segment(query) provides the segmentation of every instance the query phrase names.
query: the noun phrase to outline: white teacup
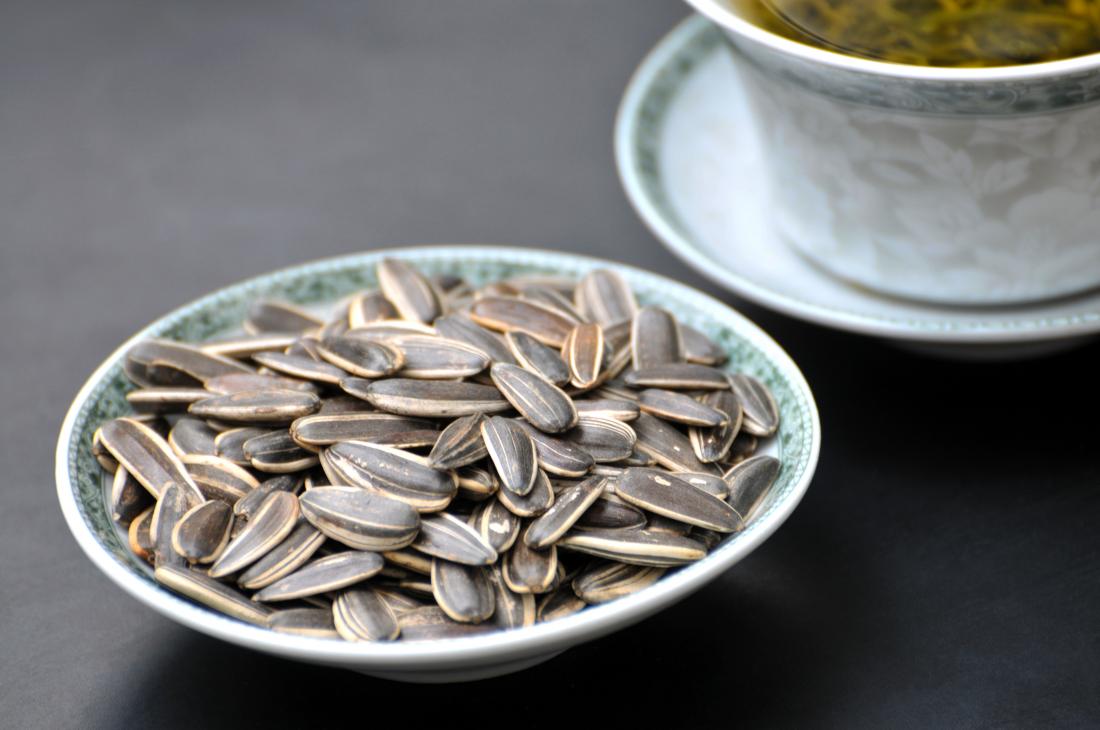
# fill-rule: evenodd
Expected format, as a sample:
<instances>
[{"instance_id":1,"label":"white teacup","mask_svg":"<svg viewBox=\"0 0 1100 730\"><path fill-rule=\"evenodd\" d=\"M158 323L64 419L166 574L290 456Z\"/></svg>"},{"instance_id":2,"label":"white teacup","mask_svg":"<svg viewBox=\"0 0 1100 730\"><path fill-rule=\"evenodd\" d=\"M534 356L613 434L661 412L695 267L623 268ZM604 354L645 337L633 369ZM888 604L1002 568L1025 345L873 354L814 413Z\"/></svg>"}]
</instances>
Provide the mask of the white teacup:
<instances>
[{"instance_id":1,"label":"white teacup","mask_svg":"<svg viewBox=\"0 0 1100 730\"><path fill-rule=\"evenodd\" d=\"M1100 287L1100 54L1038 64L978 69L925 67L878 62L815 48L775 35L739 17L725 0L686 0L724 30L741 65L773 173L774 224L795 247L833 274L884 293L942 303L1005 304L1045 299Z\"/></svg>"}]
</instances>

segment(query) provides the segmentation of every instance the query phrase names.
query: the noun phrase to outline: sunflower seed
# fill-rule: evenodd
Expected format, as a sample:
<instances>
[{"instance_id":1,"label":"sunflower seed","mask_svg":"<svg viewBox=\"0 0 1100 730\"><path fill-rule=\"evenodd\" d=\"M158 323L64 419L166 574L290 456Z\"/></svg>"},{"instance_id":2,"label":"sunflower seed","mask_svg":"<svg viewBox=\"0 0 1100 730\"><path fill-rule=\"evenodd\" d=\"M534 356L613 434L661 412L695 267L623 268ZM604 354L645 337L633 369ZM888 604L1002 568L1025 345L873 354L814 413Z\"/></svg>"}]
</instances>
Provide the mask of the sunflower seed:
<instances>
[{"instance_id":1,"label":"sunflower seed","mask_svg":"<svg viewBox=\"0 0 1100 730\"><path fill-rule=\"evenodd\" d=\"M262 626L266 624L270 609L252 601L237 591L211 578L188 567L173 565L157 566L154 576L157 582L167 587L217 611L246 622Z\"/></svg>"},{"instance_id":2,"label":"sunflower seed","mask_svg":"<svg viewBox=\"0 0 1100 730\"><path fill-rule=\"evenodd\" d=\"M514 362L526 369L540 375L548 381L558 386L563 385L569 381L570 377L569 369L559 353L543 344L533 336L521 331L511 331L505 334L505 340L514 358Z\"/></svg>"},{"instance_id":3,"label":"sunflower seed","mask_svg":"<svg viewBox=\"0 0 1100 730\"><path fill-rule=\"evenodd\" d=\"M406 503L355 487L329 486L310 489L301 496L300 503L303 515L318 529L327 536L350 547L362 550L395 550L408 546L416 537L420 522L417 512Z\"/></svg>"},{"instance_id":4,"label":"sunflower seed","mask_svg":"<svg viewBox=\"0 0 1100 730\"><path fill-rule=\"evenodd\" d=\"M577 522L575 527L579 529L604 529L609 530L638 528L646 525L646 516L642 511L628 504L612 494L605 493L590 506Z\"/></svg>"},{"instance_id":5,"label":"sunflower seed","mask_svg":"<svg viewBox=\"0 0 1100 730\"><path fill-rule=\"evenodd\" d=\"M605 355L605 342L603 330L598 323L585 323L578 325L571 331L562 347L562 356L569 368L571 384L578 388L589 388L595 385L600 377Z\"/></svg>"},{"instance_id":6,"label":"sunflower seed","mask_svg":"<svg viewBox=\"0 0 1100 730\"><path fill-rule=\"evenodd\" d=\"M335 600L332 607L334 625L340 636L348 641L390 641L396 639L401 631L397 618L393 611L377 591L370 588L343 591Z\"/></svg>"},{"instance_id":7,"label":"sunflower seed","mask_svg":"<svg viewBox=\"0 0 1100 730\"><path fill-rule=\"evenodd\" d=\"M691 426L710 427L718 426L727 420L726 414L683 393L651 388L640 392L638 403L640 410L662 419Z\"/></svg>"},{"instance_id":8,"label":"sunflower seed","mask_svg":"<svg viewBox=\"0 0 1100 730\"><path fill-rule=\"evenodd\" d=\"M629 422L636 419L640 411L638 402L613 399L584 399L575 401L576 408L580 417L591 417L616 420L624 422Z\"/></svg>"},{"instance_id":9,"label":"sunflower seed","mask_svg":"<svg viewBox=\"0 0 1100 730\"><path fill-rule=\"evenodd\" d=\"M164 565L183 562L182 558L173 550L172 537L174 527L182 517L195 503L190 501L184 488L179 483L171 483L165 487L154 509L149 529L154 549L155 565Z\"/></svg>"},{"instance_id":10,"label":"sunflower seed","mask_svg":"<svg viewBox=\"0 0 1100 730\"><path fill-rule=\"evenodd\" d=\"M304 355L285 353L266 352L253 355L252 360L277 373L294 378L328 384L337 384L348 375L344 370L328 362L322 362Z\"/></svg>"},{"instance_id":11,"label":"sunflower seed","mask_svg":"<svg viewBox=\"0 0 1100 730\"><path fill-rule=\"evenodd\" d=\"M267 626L277 632L309 637L314 638L341 638L334 626L333 613L330 608L318 608L309 607L280 610L273 612L268 618Z\"/></svg>"},{"instance_id":12,"label":"sunflower seed","mask_svg":"<svg viewBox=\"0 0 1100 730\"><path fill-rule=\"evenodd\" d=\"M497 416L485 420L480 426L489 457L496 469L504 488L519 496L527 495L534 485L538 467L535 454L535 445L530 436L512 420Z\"/></svg>"},{"instance_id":13,"label":"sunflower seed","mask_svg":"<svg viewBox=\"0 0 1100 730\"><path fill-rule=\"evenodd\" d=\"M740 515L726 502L663 471L645 468L629 468L620 476L616 485L616 494L622 499L644 510L688 524L725 533L737 531L743 527Z\"/></svg>"},{"instance_id":14,"label":"sunflower seed","mask_svg":"<svg viewBox=\"0 0 1100 730\"><path fill-rule=\"evenodd\" d=\"M385 297L381 291L368 291L360 294L353 298L348 305L347 320L350 328L359 328L383 320L396 319L399 315L396 309Z\"/></svg>"},{"instance_id":15,"label":"sunflower seed","mask_svg":"<svg viewBox=\"0 0 1100 730\"><path fill-rule=\"evenodd\" d=\"M760 506L777 477L781 467L779 460L767 455L759 455L750 458L729 469L722 477L729 485L728 503L747 521Z\"/></svg>"},{"instance_id":16,"label":"sunflower seed","mask_svg":"<svg viewBox=\"0 0 1100 730\"><path fill-rule=\"evenodd\" d=\"M180 417L170 430L167 441L172 450L181 458L188 455L216 455L215 439L219 434L199 419L188 417Z\"/></svg>"},{"instance_id":17,"label":"sunflower seed","mask_svg":"<svg viewBox=\"0 0 1100 730\"><path fill-rule=\"evenodd\" d=\"M232 423L288 425L297 418L311 414L320 408L320 400L314 393L286 390L270 390L268 391L245 391L224 395L215 396L192 404L188 411L193 415Z\"/></svg>"},{"instance_id":18,"label":"sunflower seed","mask_svg":"<svg viewBox=\"0 0 1100 730\"><path fill-rule=\"evenodd\" d=\"M541 550L553 544L578 521L585 512L602 494L607 478L596 476L583 481L556 494L553 506L532 522L527 529L524 536L527 546L535 550Z\"/></svg>"},{"instance_id":19,"label":"sunflower seed","mask_svg":"<svg viewBox=\"0 0 1100 730\"><path fill-rule=\"evenodd\" d=\"M572 581L573 592L588 604L604 603L634 593L655 583L665 573L664 569L613 563L592 564Z\"/></svg>"},{"instance_id":20,"label":"sunflower seed","mask_svg":"<svg viewBox=\"0 0 1100 730\"><path fill-rule=\"evenodd\" d=\"M689 437L693 450L701 462L710 463L719 461L727 455L742 425L742 411L734 395L729 391L711 391L702 397L702 403L722 413L726 421L719 425L707 428L695 427L689 429Z\"/></svg>"},{"instance_id":21,"label":"sunflower seed","mask_svg":"<svg viewBox=\"0 0 1100 730\"><path fill-rule=\"evenodd\" d=\"M684 349L683 354L686 362L712 366L720 366L728 360L728 356L725 351L704 334L695 328L681 324L680 329Z\"/></svg>"},{"instance_id":22,"label":"sunflower seed","mask_svg":"<svg viewBox=\"0 0 1100 730\"><path fill-rule=\"evenodd\" d=\"M584 319L581 314L577 311L571 298L556 289L538 284L531 284L521 288L518 296L523 299L539 303L558 311L576 324L580 324Z\"/></svg>"},{"instance_id":23,"label":"sunflower seed","mask_svg":"<svg viewBox=\"0 0 1100 730\"><path fill-rule=\"evenodd\" d=\"M745 374L734 374L728 376L729 385L744 413L742 428L750 434L762 437L771 436L777 431L779 423L779 415L777 403L767 386L755 378Z\"/></svg>"},{"instance_id":24,"label":"sunflower seed","mask_svg":"<svg viewBox=\"0 0 1100 730\"><path fill-rule=\"evenodd\" d=\"M455 340L462 341L475 347L488 355L493 363L501 362L515 364L516 361L506 344L501 340L500 336L480 326L462 314L449 314L435 320L434 324L440 335Z\"/></svg>"},{"instance_id":25,"label":"sunflower seed","mask_svg":"<svg viewBox=\"0 0 1100 730\"><path fill-rule=\"evenodd\" d=\"M299 501L292 493L278 491L269 495L260 508L247 523L244 528L229 544L214 563L209 574L213 579L225 576L247 567L256 561L277 545L294 529L299 513Z\"/></svg>"},{"instance_id":26,"label":"sunflower seed","mask_svg":"<svg viewBox=\"0 0 1100 730\"><path fill-rule=\"evenodd\" d=\"M657 567L670 567L696 561L704 557L707 551L701 543L686 537L641 529L637 530L594 530L572 531L561 538L557 544L560 547L629 564Z\"/></svg>"},{"instance_id":27,"label":"sunflower seed","mask_svg":"<svg viewBox=\"0 0 1100 730\"><path fill-rule=\"evenodd\" d=\"M685 363L669 363L630 371L624 376L624 382L630 386L642 388L658 388L678 390L704 390L729 389L729 383L724 372L708 366Z\"/></svg>"},{"instance_id":28,"label":"sunflower seed","mask_svg":"<svg viewBox=\"0 0 1100 730\"><path fill-rule=\"evenodd\" d=\"M499 488L499 482L493 473L485 469L470 466L458 468L454 473L457 484L467 498L485 498L497 492Z\"/></svg>"},{"instance_id":29,"label":"sunflower seed","mask_svg":"<svg viewBox=\"0 0 1100 730\"><path fill-rule=\"evenodd\" d=\"M270 390L296 390L315 393L319 391L316 385L307 381L285 376L257 373L234 373L209 379L206 383L206 389L212 393L227 394L245 391Z\"/></svg>"},{"instance_id":30,"label":"sunflower seed","mask_svg":"<svg viewBox=\"0 0 1100 730\"><path fill-rule=\"evenodd\" d=\"M201 493L183 465L162 437L145 424L131 418L119 418L101 425L101 442L121 466L155 497L159 498L162 490L167 483L178 483L182 485L195 503L204 501Z\"/></svg>"},{"instance_id":31,"label":"sunflower seed","mask_svg":"<svg viewBox=\"0 0 1100 730\"><path fill-rule=\"evenodd\" d=\"M638 308L633 293L625 279L619 273L606 269L597 269L588 273L577 283L574 294L575 305L584 317L606 327L633 318Z\"/></svg>"},{"instance_id":32,"label":"sunflower seed","mask_svg":"<svg viewBox=\"0 0 1100 730\"><path fill-rule=\"evenodd\" d=\"M209 563L214 561L228 544L233 520L233 512L229 505L220 501L209 501L190 508L180 517L171 530L170 539L172 549L179 555L192 563Z\"/></svg>"},{"instance_id":33,"label":"sunflower seed","mask_svg":"<svg viewBox=\"0 0 1100 730\"><path fill-rule=\"evenodd\" d=\"M350 329L345 333L348 337L371 341L390 343L395 338L414 335L437 336L438 332L435 327L421 322L398 319L375 322L358 328Z\"/></svg>"},{"instance_id":34,"label":"sunflower seed","mask_svg":"<svg viewBox=\"0 0 1100 730\"><path fill-rule=\"evenodd\" d=\"M155 505L147 508L131 521L128 530L128 545L133 553L142 560L152 561L154 547L150 528Z\"/></svg>"},{"instance_id":35,"label":"sunflower seed","mask_svg":"<svg viewBox=\"0 0 1100 730\"><path fill-rule=\"evenodd\" d=\"M256 488L250 491L233 504L234 514L246 521L252 517L271 493L278 491L295 492L299 481L287 475L283 475L266 480Z\"/></svg>"},{"instance_id":36,"label":"sunflower seed","mask_svg":"<svg viewBox=\"0 0 1100 730\"><path fill-rule=\"evenodd\" d=\"M120 466L116 469L112 482L110 494L110 502L113 520L123 525L127 525L150 506L151 500L149 493L133 478L125 468Z\"/></svg>"},{"instance_id":37,"label":"sunflower seed","mask_svg":"<svg viewBox=\"0 0 1100 730\"><path fill-rule=\"evenodd\" d=\"M355 376L363 378L380 378L394 373L404 365L404 355L400 350L386 343L345 335L322 341L317 350L324 360Z\"/></svg>"},{"instance_id":38,"label":"sunflower seed","mask_svg":"<svg viewBox=\"0 0 1100 730\"><path fill-rule=\"evenodd\" d=\"M305 565L294 572L267 586L254 595L254 600L265 602L284 601L334 591L362 582L379 573L384 563L383 559L378 553L355 550L350 550L322 557Z\"/></svg>"},{"instance_id":39,"label":"sunflower seed","mask_svg":"<svg viewBox=\"0 0 1100 730\"><path fill-rule=\"evenodd\" d=\"M152 413L159 414L183 411L192 403L207 397L211 394L203 388L169 387L149 387L132 391L126 394L126 399L133 409L140 413Z\"/></svg>"},{"instance_id":40,"label":"sunflower seed","mask_svg":"<svg viewBox=\"0 0 1100 730\"><path fill-rule=\"evenodd\" d=\"M428 463L432 468L442 470L453 469L471 464L480 460L488 454L481 432L481 426L486 417L482 414L473 414L455 420L441 432L428 457Z\"/></svg>"},{"instance_id":41,"label":"sunflower seed","mask_svg":"<svg viewBox=\"0 0 1100 730\"><path fill-rule=\"evenodd\" d=\"M431 570L432 558L416 551L410 548L397 551L388 551L382 554L386 561L408 571L425 575L430 575Z\"/></svg>"},{"instance_id":42,"label":"sunflower seed","mask_svg":"<svg viewBox=\"0 0 1100 730\"><path fill-rule=\"evenodd\" d=\"M562 390L538 374L515 365L497 364L492 367L490 374L493 381L501 393L532 425L545 432L556 433L564 431L576 424L578 417L576 409L571 398Z\"/></svg>"},{"instance_id":43,"label":"sunflower seed","mask_svg":"<svg viewBox=\"0 0 1100 730\"><path fill-rule=\"evenodd\" d=\"M456 622L437 606L427 606L402 613L398 620L402 639L406 641L432 641L484 634L496 630L494 626L488 623L474 624Z\"/></svg>"},{"instance_id":44,"label":"sunflower seed","mask_svg":"<svg viewBox=\"0 0 1100 730\"><path fill-rule=\"evenodd\" d=\"M300 308L285 302L270 300L259 300L250 305L244 325L245 331L253 334L260 333L299 333L314 329L323 325L323 321Z\"/></svg>"},{"instance_id":45,"label":"sunflower seed","mask_svg":"<svg viewBox=\"0 0 1100 730\"><path fill-rule=\"evenodd\" d=\"M388 339L386 343L403 353L404 364L401 370L402 377L421 379L452 379L475 375L489 366L490 358L485 352L474 346L461 341L437 336L421 335L402 335Z\"/></svg>"},{"instance_id":46,"label":"sunflower seed","mask_svg":"<svg viewBox=\"0 0 1100 730\"><path fill-rule=\"evenodd\" d=\"M436 558L432 563L431 574L431 585L433 595L441 609L453 620L465 623L479 623L489 618L495 610L495 595L486 568L463 565Z\"/></svg>"},{"instance_id":47,"label":"sunflower seed","mask_svg":"<svg viewBox=\"0 0 1100 730\"><path fill-rule=\"evenodd\" d=\"M484 541L501 555L510 549L518 537L521 525L521 520L497 500L488 500L478 507L472 515L470 523Z\"/></svg>"},{"instance_id":48,"label":"sunflower seed","mask_svg":"<svg viewBox=\"0 0 1100 730\"><path fill-rule=\"evenodd\" d=\"M634 370L645 370L672 364L682 363L684 359L682 338L678 322L669 312L656 307L644 307L635 314L631 334L631 351Z\"/></svg>"},{"instance_id":49,"label":"sunflower seed","mask_svg":"<svg viewBox=\"0 0 1100 730\"><path fill-rule=\"evenodd\" d=\"M514 514L521 517L538 517L553 505L555 498L550 482L545 473L540 468L536 475L534 485L528 494L521 496L507 489L498 490L497 495L498 500L510 511Z\"/></svg>"},{"instance_id":50,"label":"sunflower seed","mask_svg":"<svg viewBox=\"0 0 1100 730\"><path fill-rule=\"evenodd\" d=\"M238 579L238 584L243 588L250 590L262 589L293 573L308 561L324 543L326 537L303 518L298 523L286 538L241 574Z\"/></svg>"},{"instance_id":51,"label":"sunflower seed","mask_svg":"<svg viewBox=\"0 0 1100 730\"><path fill-rule=\"evenodd\" d=\"M231 358L207 353L195 346L166 340L147 340L136 345L127 353L124 363L124 371L135 382L144 387L159 386L190 387L199 385L216 376L235 372L252 373L252 369Z\"/></svg>"},{"instance_id":52,"label":"sunflower seed","mask_svg":"<svg viewBox=\"0 0 1100 730\"><path fill-rule=\"evenodd\" d=\"M497 296L487 296L475 301L469 311L469 316L474 322L490 329L502 332L517 331L526 332L544 344L556 348L560 348L576 323L571 318L554 308L539 303L517 298Z\"/></svg>"},{"instance_id":53,"label":"sunflower seed","mask_svg":"<svg viewBox=\"0 0 1100 730\"><path fill-rule=\"evenodd\" d=\"M266 473L292 473L310 468L319 462L316 454L301 447L291 436L289 432L280 430L253 437L242 445L243 452L248 457L253 468Z\"/></svg>"},{"instance_id":54,"label":"sunflower seed","mask_svg":"<svg viewBox=\"0 0 1100 730\"><path fill-rule=\"evenodd\" d=\"M202 455L186 456L182 461L201 493L205 499L215 499L226 502L231 505L259 486L258 480L247 471L229 461L216 456Z\"/></svg>"},{"instance_id":55,"label":"sunflower seed","mask_svg":"<svg viewBox=\"0 0 1100 730\"><path fill-rule=\"evenodd\" d=\"M343 441L361 441L404 448L414 448L433 445L440 434L437 425L432 421L385 413L343 413L327 414L323 412L298 419L291 424L290 432L295 441L310 448L319 448Z\"/></svg>"},{"instance_id":56,"label":"sunflower seed","mask_svg":"<svg viewBox=\"0 0 1100 730\"><path fill-rule=\"evenodd\" d=\"M427 278L406 262L393 259L385 259L377 265L376 272L380 288L384 296L394 307L403 319L427 323L431 322L443 313L438 293Z\"/></svg>"},{"instance_id":57,"label":"sunflower seed","mask_svg":"<svg viewBox=\"0 0 1100 730\"><path fill-rule=\"evenodd\" d=\"M283 351L297 340L297 335L293 333L258 333L240 335L227 337L203 343L200 347L203 353L234 358L245 358L260 352L273 351ZM209 379L206 386L209 388Z\"/></svg>"},{"instance_id":58,"label":"sunflower seed","mask_svg":"<svg viewBox=\"0 0 1100 730\"><path fill-rule=\"evenodd\" d=\"M428 512L443 509L455 495L457 486L450 474L438 471L429 466L424 458L402 450L363 442L350 441L336 444L325 450L329 465L346 483L405 502L419 511Z\"/></svg>"},{"instance_id":59,"label":"sunflower seed","mask_svg":"<svg viewBox=\"0 0 1100 730\"><path fill-rule=\"evenodd\" d=\"M494 595L495 609L493 616L494 624L504 629L513 629L533 625L536 620L536 601L533 594L527 594L515 593L508 587L503 578L499 566L494 566L487 571Z\"/></svg>"},{"instance_id":60,"label":"sunflower seed","mask_svg":"<svg viewBox=\"0 0 1100 730\"><path fill-rule=\"evenodd\" d=\"M551 621L574 614L584 609L587 604L575 594L571 586L556 589L552 592L543 596L538 603L536 616L539 623Z\"/></svg>"},{"instance_id":61,"label":"sunflower seed","mask_svg":"<svg viewBox=\"0 0 1100 730\"><path fill-rule=\"evenodd\" d=\"M516 422L534 441L538 466L552 474L569 477L581 476L588 472L595 462L590 454L581 448L563 439L548 435L520 418Z\"/></svg>"},{"instance_id":62,"label":"sunflower seed","mask_svg":"<svg viewBox=\"0 0 1100 730\"><path fill-rule=\"evenodd\" d=\"M402 415L441 418L468 415L475 413L495 413L507 410L511 406L494 386L458 381L428 381L398 378L368 382L350 378L341 382L341 386L346 392L362 398L381 410Z\"/></svg>"},{"instance_id":63,"label":"sunflower seed","mask_svg":"<svg viewBox=\"0 0 1100 730\"><path fill-rule=\"evenodd\" d=\"M240 467L251 467L251 460L244 452L243 445L252 438L275 432L271 430L257 427L241 427L223 431L215 436L214 442L215 446L215 455Z\"/></svg>"},{"instance_id":64,"label":"sunflower seed","mask_svg":"<svg viewBox=\"0 0 1100 730\"><path fill-rule=\"evenodd\" d=\"M497 560L497 552L472 528L449 513L422 518L419 534L412 544L413 548L431 556L466 565L489 565Z\"/></svg>"},{"instance_id":65,"label":"sunflower seed","mask_svg":"<svg viewBox=\"0 0 1100 730\"><path fill-rule=\"evenodd\" d=\"M632 426L637 436L636 449L652 457L662 466L674 472L685 471L704 473L717 473L717 469L700 461L693 452L689 439L673 426L646 413L642 413Z\"/></svg>"},{"instance_id":66,"label":"sunflower seed","mask_svg":"<svg viewBox=\"0 0 1100 730\"><path fill-rule=\"evenodd\" d=\"M545 549L535 550L528 546L525 534L523 539L517 540L514 546L505 556L501 570L503 579L508 588L517 594L544 593L550 590L558 569L557 551L555 546L551 545Z\"/></svg>"},{"instance_id":67,"label":"sunflower seed","mask_svg":"<svg viewBox=\"0 0 1100 730\"><path fill-rule=\"evenodd\" d=\"M629 457L634 449L636 436L631 426L617 420L586 416L579 419L577 425L566 434L566 438L588 453L597 463L617 461Z\"/></svg>"}]
</instances>

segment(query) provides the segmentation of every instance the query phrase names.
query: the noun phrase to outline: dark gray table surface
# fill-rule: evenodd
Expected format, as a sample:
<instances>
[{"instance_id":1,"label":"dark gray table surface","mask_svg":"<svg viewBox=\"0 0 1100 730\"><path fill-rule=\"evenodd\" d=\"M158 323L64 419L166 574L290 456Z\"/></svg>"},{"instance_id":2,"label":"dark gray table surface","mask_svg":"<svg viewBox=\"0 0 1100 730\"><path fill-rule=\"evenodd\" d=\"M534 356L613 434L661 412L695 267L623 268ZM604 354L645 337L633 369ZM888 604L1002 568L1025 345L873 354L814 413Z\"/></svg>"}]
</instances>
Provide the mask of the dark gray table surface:
<instances>
[{"instance_id":1,"label":"dark gray table surface","mask_svg":"<svg viewBox=\"0 0 1100 730\"><path fill-rule=\"evenodd\" d=\"M0 6L0 490L0 728L330 726L341 716L369 726L378 708L427 723L466 719L501 725L565 727L581 718L639 724L671 708L687 727L1074 727L1100 724L1100 492L1098 346L1031 363L975 365L925 360L870 340L819 329L740 302L702 282L661 247L633 215L614 172L610 135L617 101L634 66L687 8L674 0L315 2L8 2ZM818 397L826 436L817 478L793 518L755 554L699 594L646 622L521 674L472 685L410 687L261 656L177 626L122 594L83 557L60 519L52 476L54 440L68 402L96 364L141 324L201 294L249 275L316 257L386 246L438 242L497 242L581 251L661 271L724 297L766 328L798 360Z\"/></svg>"}]
</instances>

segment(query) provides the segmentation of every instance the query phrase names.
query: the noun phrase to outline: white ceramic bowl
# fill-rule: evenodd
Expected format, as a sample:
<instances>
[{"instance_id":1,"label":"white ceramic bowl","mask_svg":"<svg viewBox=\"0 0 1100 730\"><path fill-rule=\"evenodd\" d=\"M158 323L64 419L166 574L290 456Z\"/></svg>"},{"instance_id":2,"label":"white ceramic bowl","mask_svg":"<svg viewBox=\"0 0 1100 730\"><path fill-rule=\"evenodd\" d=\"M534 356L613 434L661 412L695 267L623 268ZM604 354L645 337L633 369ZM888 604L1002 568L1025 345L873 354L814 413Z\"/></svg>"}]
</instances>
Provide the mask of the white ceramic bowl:
<instances>
[{"instance_id":1,"label":"white ceramic bowl","mask_svg":"<svg viewBox=\"0 0 1100 730\"><path fill-rule=\"evenodd\" d=\"M798 504L814 473L820 446L820 424L811 391L790 357L756 325L709 296L654 274L618 264L562 253L488 246L450 246L379 251L300 265L237 284L202 298L155 321L118 348L93 374L80 390L63 423L56 455L56 477L60 504L70 530L91 561L115 583L143 603L179 623L236 644L291 659L346 668L385 678L421 682L472 680L508 673L545 661L572 646L628 626L689 595L745 557L779 527ZM358 644L285 635L234 620L192 602L154 583L150 569L129 552L105 509L103 475L90 450L91 435L100 423L129 411L124 396L128 386L121 371L122 356L136 341L155 336L196 342L235 328L250 300L260 297L278 297L308 305L331 301L374 284L374 266L384 256L402 257L431 273L458 273L474 283L522 273L556 273L578 276L595 267L614 267L628 279L642 303L659 303L730 350L732 365L763 380L778 398L782 420L780 431L768 446L784 462L778 481L745 530L724 540L707 558L670 574L645 590L559 620L513 631L441 641Z\"/></svg>"}]
</instances>

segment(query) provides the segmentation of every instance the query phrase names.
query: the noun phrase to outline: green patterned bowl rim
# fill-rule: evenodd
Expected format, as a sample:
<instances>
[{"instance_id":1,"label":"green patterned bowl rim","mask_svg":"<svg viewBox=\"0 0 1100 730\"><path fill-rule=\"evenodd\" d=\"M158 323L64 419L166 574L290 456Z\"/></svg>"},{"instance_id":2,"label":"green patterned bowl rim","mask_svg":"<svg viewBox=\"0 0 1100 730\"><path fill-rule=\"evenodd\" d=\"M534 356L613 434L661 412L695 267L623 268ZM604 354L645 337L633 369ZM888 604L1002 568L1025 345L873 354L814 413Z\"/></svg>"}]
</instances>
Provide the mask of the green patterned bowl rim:
<instances>
[{"instance_id":1,"label":"green patterned bowl rim","mask_svg":"<svg viewBox=\"0 0 1100 730\"><path fill-rule=\"evenodd\" d=\"M664 120L686 78L714 52L727 50L721 29L705 17L693 15L680 22L655 45L634 72L620 103L615 124L615 158L621 182L634 209L652 233L685 263L715 283L751 301L787 315L829 327L885 338L931 343L1002 344L1054 340L1100 332L1100 312L1086 308L1074 313L1034 316L1026 306L1013 319L981 319L979 307L972 321L898 318L828 306L772 289L745 277L727 265L716 265L711 256L699 247L692 232L679 217L664 188L659 153Z\"/></svg>"},{"instance_id":2,"label":"green patterned bowl rim","mask_svg":"<svg viewBox=\"0 0 1100 730\"><path fill-rule=\"evenodd\" d=\"M77 395L63 423L56 454L56 478L60 504L70 530L91 561L125 591L166 616L209 635L266 652L307 661L365 669L437 669L489 663L560 650L640 620L703 586L752 551L788 517L806 490L816 466L820 445L820 422L811 391L790 357L756 325L711 297L659 275L617 263L558 252L491 246L456 245L392 249L327 259L283 269L221 289L156 320L121 346L97 368ZM783 420L777 439L784 467L769 497L745 530L729 538L706 558L667 577L639 593L555 621L516 630L445 641L361 644L285 635L225 617L160 587L120 540L105 509L102 474L90 448L91 435L100 423L129 411L124 396L129 387L120 367L123 355L134 343L149 336L198 341L235 328L249 302L259 297L280 297L306 305L331 301L374 284L374 265L386 255L405 259L432 273L455 273L475 282L524 273L557 273L576 276L595 267L613 267L628 279L643 303L658 302L729 350L732 366L761 378L775 393Z\"/></svg>"}]
</instances>

